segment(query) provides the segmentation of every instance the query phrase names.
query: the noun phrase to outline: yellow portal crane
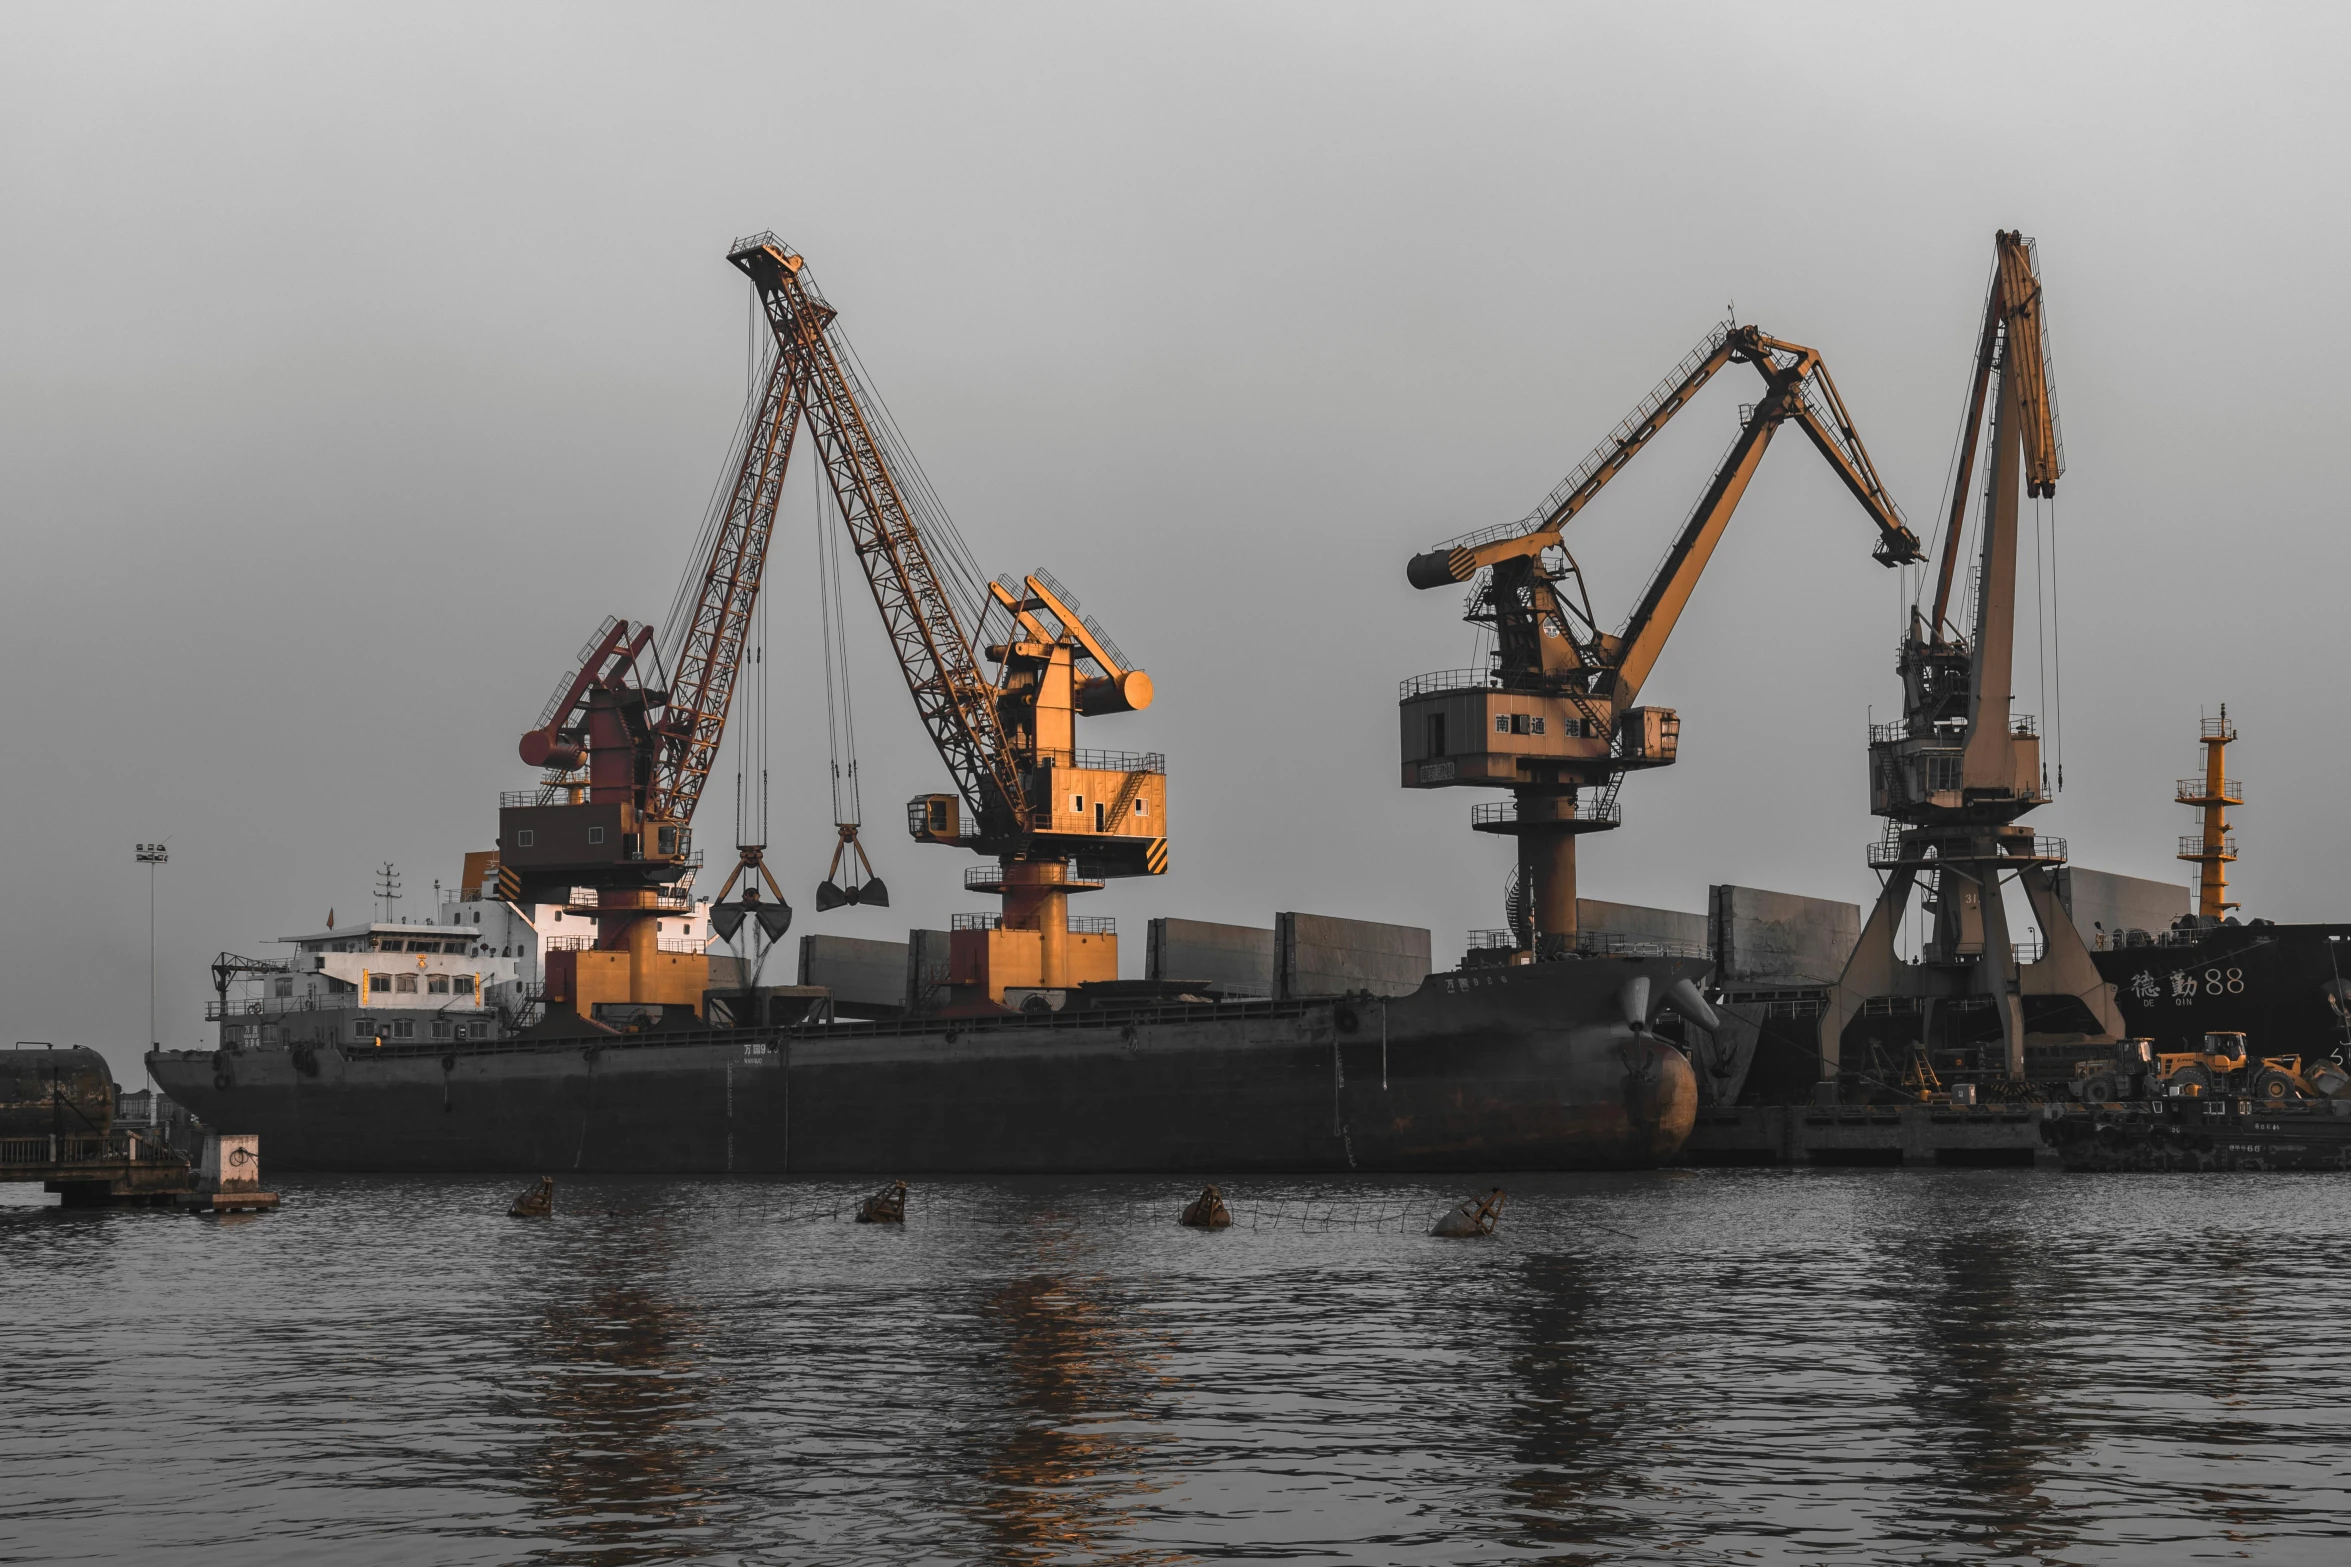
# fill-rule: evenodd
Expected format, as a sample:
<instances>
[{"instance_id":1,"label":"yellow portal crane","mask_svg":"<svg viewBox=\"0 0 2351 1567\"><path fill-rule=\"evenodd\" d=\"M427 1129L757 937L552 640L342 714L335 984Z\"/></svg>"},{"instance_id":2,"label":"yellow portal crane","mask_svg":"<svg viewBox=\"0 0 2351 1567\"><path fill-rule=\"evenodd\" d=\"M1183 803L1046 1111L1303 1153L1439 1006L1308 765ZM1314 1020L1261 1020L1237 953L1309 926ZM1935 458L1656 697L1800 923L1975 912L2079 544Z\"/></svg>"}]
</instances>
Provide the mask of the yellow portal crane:
<instances>
[{"instance_id":1,"label":"yellow portal crane","mask_svg":"<svg viewBox=\"0 0 2351 1567\"><path fill-rule=\"evenodd\" d=\"M777 347L779 377L791 387L921 718L957 789L909 801L909 829L918 840L971 850L998 861L966 874L966 888L1002 896L999 916L957 916L951 940L951 980L960 997L1001 1000L1007 987L1054 989L1117 976L1116 941L1106 922L1069 920L1067 898L1113 877L1162 874L1168 865L1164 757L1078 749L1075 717L1142 710L1152 701L1152 685L1048 573L972 583L971 625L948 585L961 566L951 527L858 368L801 256L769 232L732 245L727 259L753 281ZM997 666L997 679L982 672L982 655Z\"/></svg>"},{"instance_id":2,"label":"yellow portal crane","mask_svg":"<svg viewBox=\"0 0 2351 1567\"><path fill-rule=\"evenodd\" d=\"M1915 606L1896 664L1904 686L1903 718L1873 727L1869 744L1872 810L1888 822L1868 860L1887 880L1821 1021L1823 1083L1840 1073L1842 1031L1870 998L1897 996L1917 1001L1930 1029L1936 1001L1960 1001L1991 1008L1998 1020L2006 1077L2025 1076L2025 998L2070 996L2082 1003L2067 1038L2112 1041L2123 1033L2112 985L2103 980L2055 890L2051 871L2065 861L2065 845L2018 822L2047 799L2036 720L2012 712L2019 499L2052 497L2063 467L2036 246L2019 232L2000 231L1983 316L1931 615ZM1979 451L1989 452L1974 570L1975 622L1965 636L1949 620ZM2022 886L2044 941L2038 960L2020 963L2000 892L2008 876ZM1934 927L1917 964L1901 962L1894 948L1912 889L1924 880Z\"/></svg>"},{"instance_id":3,"label":"yellow portal crane","mask_svg":"<svg viewBox=\"0 0 2351 1567\"><path fill-rule=\"evenodd\" d=\"M1715 328L1527 518L1456 538L1410 560L1406 577L1418 589L1473 582L1465 619L1492 628L1496 643L1489 668L1438 672L1406 680L1399 695L1404 786L1508 788L1514 800L1473 810L1472 827L1518 839L1522 896L1517 945L1532 957L1572 948L1577 934L1575 837L1617 826L1616 791L1626 771L1672 764L1678 751L1679 719L1673 709L1637 707L1637 699L1773 437L1785 422L1799 426L1878 527L1875 557L1890 568L1920 559L1920 543L1889 498L1817 351L1729 322ZM1729 364L1753 365L1766 390L1743 414L1740 432L1625 625L1614 634L1600 631L1579 567L1565 544L1565 528L1709 380Z\"/></svg>"}]
</instances>

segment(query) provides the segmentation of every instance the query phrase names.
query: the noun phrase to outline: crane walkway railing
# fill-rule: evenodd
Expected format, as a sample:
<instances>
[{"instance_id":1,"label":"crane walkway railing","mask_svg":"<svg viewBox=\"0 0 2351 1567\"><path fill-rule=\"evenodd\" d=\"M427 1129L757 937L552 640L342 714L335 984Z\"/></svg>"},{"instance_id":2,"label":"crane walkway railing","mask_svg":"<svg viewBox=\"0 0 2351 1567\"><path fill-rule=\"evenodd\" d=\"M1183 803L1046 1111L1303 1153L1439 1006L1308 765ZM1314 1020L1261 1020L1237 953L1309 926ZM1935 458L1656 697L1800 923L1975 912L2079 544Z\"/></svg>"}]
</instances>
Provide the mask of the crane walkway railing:
<instances>
[{"instance_id":1,"label":"crane walkway railing","mask_svg":"<svg viewBox=\"0 0 2351 1567\"><path fill-rule=\"evenodd\" d=\"M1064 767L1088 770L1164 774L1167 768L1164 753L1153 752L1143 753L1078 748L1074 749L1042 749L1036 753L1039 762Z\"/></svg>"},{"instance_id":2,"label":"crane walkway railing","mask_svg":"<svg viewBox=\"0 0 2351 1567\"><path fill-rule=\"evenodd\" d=\"M1500 680L1490 670L1470 669L1454 669L1424 673L1400 682L1399 700L1445 691L1467 689L1498 689Z\"/></svg>"},{"instance_id":3,"label":"crane walkway railing","mask_svg":"<svg viewBox=\"0 0 2351 1567\"><path fill-rule=\"evenodd\" d=\"M958 913L951 916L951 931L1007 930L1035 930L1039 928L1035 917L1008 921L1003 915L996 913ZM1070 933L1116 935L1116 918L1111 916L1067 916L1066 928Z\"/></svg>"}]
</instances>

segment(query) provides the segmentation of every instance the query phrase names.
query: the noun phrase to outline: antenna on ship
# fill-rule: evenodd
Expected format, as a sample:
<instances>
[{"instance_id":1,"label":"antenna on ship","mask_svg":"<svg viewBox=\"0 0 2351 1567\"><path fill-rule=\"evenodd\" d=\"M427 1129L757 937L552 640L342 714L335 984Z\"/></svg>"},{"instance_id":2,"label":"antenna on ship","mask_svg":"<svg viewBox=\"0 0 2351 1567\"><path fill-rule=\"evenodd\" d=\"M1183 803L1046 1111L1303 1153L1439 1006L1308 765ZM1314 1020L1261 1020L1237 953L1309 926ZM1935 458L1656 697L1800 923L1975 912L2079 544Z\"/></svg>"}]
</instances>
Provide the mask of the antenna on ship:
<instances>
[{"instance_id":1,"label":"antenna on ship","mask_svg":"<svg viewBox=\"0 0 2351 1567\"><path fill-rule=\"evenodd\" d=\"M401 884L396 866L391 862L384 862L377 873L377 880L374 894L375 900L383 905L383 918L388 924L394 917L393 905L401 899Z\"/></svg>"}]
</instances>

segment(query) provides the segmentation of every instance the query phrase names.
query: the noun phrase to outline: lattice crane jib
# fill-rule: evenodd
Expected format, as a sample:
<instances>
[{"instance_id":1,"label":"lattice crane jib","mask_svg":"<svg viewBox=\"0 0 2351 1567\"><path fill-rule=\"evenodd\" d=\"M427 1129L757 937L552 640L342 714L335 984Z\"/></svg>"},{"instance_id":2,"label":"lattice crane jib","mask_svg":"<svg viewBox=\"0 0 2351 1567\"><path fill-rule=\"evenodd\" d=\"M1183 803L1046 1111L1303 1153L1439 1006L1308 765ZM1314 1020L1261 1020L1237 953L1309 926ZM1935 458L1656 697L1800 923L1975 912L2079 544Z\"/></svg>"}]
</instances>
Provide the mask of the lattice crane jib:
<instances>
[{"instance_id":1,"label":"lattice crane jib","mask_svg":"<svg viewBox=\"0 0 2351 1567\"><path fill-rule=\"evenodd\" d=\"M1817 351L1729 322L1711 331L1525 519L1460 537L1412 559L1406 577L1420 589L1473 581L1469 618L1495 629L1492 668L1418 677L1400 695L1405 784L1409 787L1487 786L1511 789L1512 807L1479 807L1473 826L1519 839L1530 916L1539 935L1558 938L1574 933L1574 835L1615 826L1615 787L1626 770L1671 764L1678 750L1679 717L1667 709L1638 707L1638 697L1777 429L1793 421L1834 469L1879 529L1875 557L1890 567L1919 559L1919 542L1890 498ZM1568 525L1725 365L1751 364L1766 384L1762 397L1743 412L1740 433L1621 629L1600 632L1565 537Z\"/></svg>"},{"instance_id":2,"label":"lattice crane jib","mask_svg":"<svg viewBox=\"0 0 2351 1567\"><path fill-rule=\"evenodd\" d=\"M682 621L671 629L667 660L670 678L649 809L657 818L682 825L691 821L723 739L760 590L775 518L802 413L796 382L779 360L772 363L724 506L700 571L698 588Z\"/></svg>"},{"instance_id":3,"label":"lattice crane jib","mask_svg":"<svg viewBox=\"0 0 2351 1567\"><path fill-rule=\"evenodd\" d=\"M778 365L795 386L809 430L920 717L986 837L1008 839L1027 830L1033 813L996 709L996 691L982 672L965 628L920 532L899 475L894 473L845 346L832 329L836 312L824 301L800 256L770 234L737 245L727 258L753 281L779 349Z\"/></svg>"}]
</instances>

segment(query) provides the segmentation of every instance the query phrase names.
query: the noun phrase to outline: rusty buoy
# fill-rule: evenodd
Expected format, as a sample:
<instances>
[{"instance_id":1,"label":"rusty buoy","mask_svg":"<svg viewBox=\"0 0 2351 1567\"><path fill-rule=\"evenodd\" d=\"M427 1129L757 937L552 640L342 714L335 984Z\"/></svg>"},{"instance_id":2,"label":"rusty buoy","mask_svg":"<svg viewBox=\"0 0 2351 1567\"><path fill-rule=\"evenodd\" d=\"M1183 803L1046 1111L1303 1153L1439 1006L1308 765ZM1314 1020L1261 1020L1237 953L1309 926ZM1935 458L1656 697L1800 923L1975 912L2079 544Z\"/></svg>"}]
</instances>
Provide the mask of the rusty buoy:
<instances>
[{"instance_id":1,"label":"rusty buoy","mask_svg":"<svg viewBox=\"0 0 2351 1567\"><path fill-rule=\"evenodd\" d=\"M1466 1199L1441 1217L1430 1232L1433 1236L1448 1238L1471 1238L1489 1236L1493 1233L1506 1197L1505 1189L1496 1186L1483 1197Z\"/></svg>"},{"instance_id":2,"label":"rusty buoy","mask_svg":"<svg viewBox=\"0 0 2351 1567\"><path fill-rule=\"evenodd\" d=\"M1206 1229L1221 1229L1231 1226L1232 1217L1219 1188L1213 1184L1205 1187L1202 1193L1182 1210L1179 1221L1183 1226Z\"/></svg>"},{"instance_id":3,"label":"rusty buoy","mask_svg":"<svg viewBox=\"0 0 2351 1567\"><path fill-rule=\"evenodd\" d=\"M547 1217L552 1215L554 1184L551 1176L542 1176L535 1186L526 1190L516 1198L509 1211L511 1217Z\"/></svg>"},{"instance_id":4,"label":"rusty buoy","mask_svg":"<svg viewBox=\"0 0 2351 1567\"><path fill-rule=\"evenodd\" d=\"M855 1222L863 1224L872 1223L904 1223L907 1186L903 1180L897 1180L880 1189L860 1202L855 1212Z\"/></svg>"}]
</instances>

